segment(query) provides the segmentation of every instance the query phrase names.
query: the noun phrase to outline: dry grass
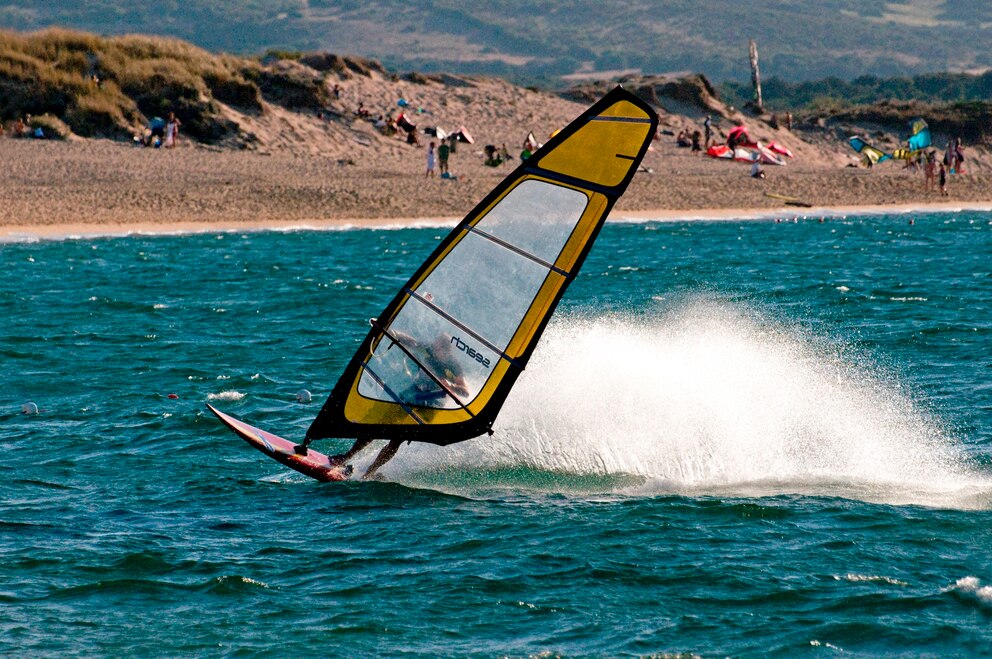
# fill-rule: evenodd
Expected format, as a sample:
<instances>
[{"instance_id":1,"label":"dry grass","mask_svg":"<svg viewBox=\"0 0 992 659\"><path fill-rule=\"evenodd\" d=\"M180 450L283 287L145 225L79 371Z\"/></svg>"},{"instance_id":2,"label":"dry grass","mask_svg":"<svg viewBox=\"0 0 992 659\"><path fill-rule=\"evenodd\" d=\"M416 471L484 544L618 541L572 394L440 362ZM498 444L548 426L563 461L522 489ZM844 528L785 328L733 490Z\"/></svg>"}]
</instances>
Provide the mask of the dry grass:
<instances>
[{"instance_id":1,"label":"dry grass","mask_svg":"<svg viewBox=\"0 0 992 659\"><path fill-rule=\"evenodd\" d=\"M231 133L229 124L222 116L215 100L255 114L262 111L261 98L291 107L318 107L328 99L322 75L293 62L264 66L256 60L214 54L177 39L132 35L106 38L62 29L52 29L26 34L0 30L0 120L9 121L26 114L41 115L47 113L62 120L74 133L85 136L105 136L127 139L146 125L150 118L175 111L185 125L185 132L195 139L212 141Z\"/></svg>"}]
</instances>

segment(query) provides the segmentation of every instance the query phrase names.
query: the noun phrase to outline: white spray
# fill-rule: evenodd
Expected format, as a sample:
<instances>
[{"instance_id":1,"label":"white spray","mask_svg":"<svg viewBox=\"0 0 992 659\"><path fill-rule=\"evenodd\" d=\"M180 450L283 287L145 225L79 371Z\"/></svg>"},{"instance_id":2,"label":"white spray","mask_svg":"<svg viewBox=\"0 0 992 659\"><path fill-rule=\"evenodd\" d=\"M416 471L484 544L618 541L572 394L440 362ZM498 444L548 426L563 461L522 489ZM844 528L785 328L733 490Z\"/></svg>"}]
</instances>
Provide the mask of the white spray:
<instances>
[{"instance_id":1,"label":"white spray","mask_svg":"<svg viewBox=\"0 0 992 659\"><path fill-rule=\"evenodd\" d=\"M519 468L579 475L633 475L637 486L623 485L624 493L646 495L670 493L754 496L782 493L841 496L872 501L960 507L988 507L992 501L992 478L977 473L962 456L959 444L943 433L938 422L919 411L897 386L829 354L829 350L766 323L716 305L694 304L656 320L607 318L554 322L500 414L494 435L441 449L420 445L402 454L391 476L403 481L417 472Z\"/></svg>"}]
</instances>

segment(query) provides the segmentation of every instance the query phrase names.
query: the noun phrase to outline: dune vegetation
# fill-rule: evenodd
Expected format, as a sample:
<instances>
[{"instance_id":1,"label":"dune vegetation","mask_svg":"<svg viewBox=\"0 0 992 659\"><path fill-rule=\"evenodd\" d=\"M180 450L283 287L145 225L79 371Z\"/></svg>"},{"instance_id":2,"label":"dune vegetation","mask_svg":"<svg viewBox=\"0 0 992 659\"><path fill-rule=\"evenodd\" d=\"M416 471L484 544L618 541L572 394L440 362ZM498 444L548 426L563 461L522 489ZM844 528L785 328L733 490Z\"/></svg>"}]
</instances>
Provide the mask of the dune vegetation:
<instances>
[{"instance_id":1,"label":"dune vegetation","mask_svg":"<svg viewBox=\"0 0 992 659\"><path fill-rule=\"evenodd\" d=\"M154 117L165 117L172 111L182 120L182 134L196 142L231 147L246 147L256 139L245 130L243 118L267 114L273 106L312 114L333 107L332 84L355 76L379 79L388 86L397 82L395 94L404 81L427 85L428 79L447 85L455 77L411 73L394 75L376 61L324 53L272 50L261 56L247 57L211 52L177 39L142 35L102 36L59 28L30 33L0 31L0 122L6 125L30 114L30 128L42 127L46 136L81 136L128 140L145 129ZM799 123L823 127L835 123L883 127L899 133L913 117L926 116L936 131L984 144L992 140L992 104L986 100L992 75L945 74L921 76L911 81L864 76L847 84L834 80L788 86L773 79L767 93L769 112L791 111ZM746 87L713 86L705 76L696 74L679 77L628 75L619 80L659 108L670 104L695 112L727 114L730 105L745 106ZM582 82L558 93L564 98L588 102L605 92L616 81ZM910 81L917 94L905 95ZM757 118L774 122L771 114Z\"/></svg>"},{"instance_id":2,"label":"dune vegetation","mask_svg":"<svg viewBox=\"0 0 992 659\"><path fill-rule=\"evenodd\" d=\"M56 28L29 34L0 31L0 119L6 121L32 114L32 125L57 126L60 122L73 133L85 137L125 138L141 130L153 116L165 116L171 110L183 119L183 132L199 142L217 143L236 133L236 125L223 115L219 102L246 114L263 112L262 100L292 108L318 108L326 104L328 96L322 72L291 60L276 60L267 65L260 59L212 53L176 39L134 35L106 37Z\"/></svg>"}]
</instances>

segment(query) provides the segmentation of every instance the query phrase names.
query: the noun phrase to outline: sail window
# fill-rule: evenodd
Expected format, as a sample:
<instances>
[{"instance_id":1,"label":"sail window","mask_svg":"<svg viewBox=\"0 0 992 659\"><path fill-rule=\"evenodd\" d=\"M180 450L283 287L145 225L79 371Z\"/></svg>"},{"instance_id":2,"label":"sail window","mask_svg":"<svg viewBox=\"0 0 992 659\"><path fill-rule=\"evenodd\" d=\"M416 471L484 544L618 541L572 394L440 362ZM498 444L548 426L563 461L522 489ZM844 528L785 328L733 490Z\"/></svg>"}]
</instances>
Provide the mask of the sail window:
<instances>
[{"instance_id":1,"label":"sail window","mask_svg":"<svg viewBox=\"0 0 992 659\"><path fill-rule=\"evenodd\" d=\"M579 221L589 200L585 193L547 182L530 179L516 186L475 225L485 232L468 232L432 269L387 328L416 359L412 359L401 349L394 349L392 339L383 337L369 363L382 382L376 382L368 372L360 380L359 393L365 397L413 406L452 409L471 402L494 373L496 365L530 311L531 306L549 277L565 278L566 274L553 265ZM445 383L449 391L437 385L437 379Z\"/></svg>"}]
</instances>

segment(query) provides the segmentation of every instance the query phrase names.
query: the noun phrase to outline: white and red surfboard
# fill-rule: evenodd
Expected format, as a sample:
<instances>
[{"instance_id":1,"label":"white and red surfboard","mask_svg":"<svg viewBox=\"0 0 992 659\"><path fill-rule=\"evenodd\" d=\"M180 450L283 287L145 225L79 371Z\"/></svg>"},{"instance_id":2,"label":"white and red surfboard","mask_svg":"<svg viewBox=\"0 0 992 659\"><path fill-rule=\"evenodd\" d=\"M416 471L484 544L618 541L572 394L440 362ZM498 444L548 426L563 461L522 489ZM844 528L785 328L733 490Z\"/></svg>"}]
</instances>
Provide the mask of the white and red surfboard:
<instances>
[{"instance_id":1,"label":"white and red surfboard","mask_svg":"<svg viewBox=\"0 0 992 659\"><path fill-rule=\"evenodd\" d=\"M206 407L227 426L250 445L264 454L297 471L317 480L325 482L349 480L352 470L351 465L332 465L327 455L310 449L303 455L295 452L295 443L253 426L221 412L207 403Z\"/></svg>"}]
</instances>

